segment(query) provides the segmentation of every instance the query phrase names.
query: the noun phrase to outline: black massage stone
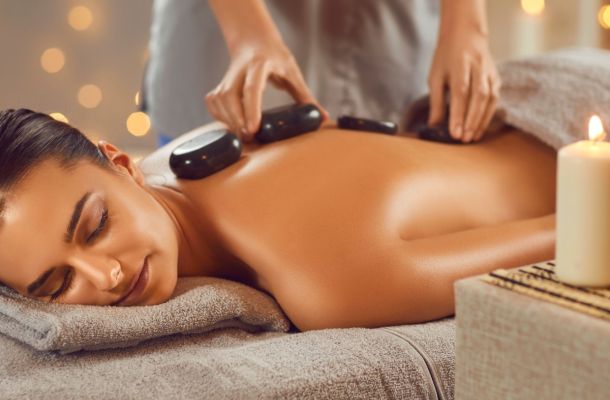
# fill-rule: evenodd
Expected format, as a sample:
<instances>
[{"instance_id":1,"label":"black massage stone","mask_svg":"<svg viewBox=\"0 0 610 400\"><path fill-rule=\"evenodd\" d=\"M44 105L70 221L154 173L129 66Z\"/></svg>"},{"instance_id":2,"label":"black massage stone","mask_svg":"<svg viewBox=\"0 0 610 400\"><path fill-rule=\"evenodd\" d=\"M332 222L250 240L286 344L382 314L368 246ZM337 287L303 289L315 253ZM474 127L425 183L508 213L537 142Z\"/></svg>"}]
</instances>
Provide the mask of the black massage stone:
<instances>
[{"instance_id":1,"label":"black massage stone","mask_svg":"<svg viewBox=\"0 0 610 400\"><path fill-rule=\"evenodd\" d=\"M304 133L313 131L318 129L322 122L322 113L314 104L294 104L293 105L283 106L264 111L262 114L260 129L255 135L255 139L262 143L268 143L293 137Z\"/></svg>"},{"instance_id":2,"label":"black massage stone","mask_svg":"<svg viewBox=\"0 0 610 400\"><path fill-rule=\"evenodd\" d=\"M242 148L241 143L238 137L225 129L220 129L204 133L180 145L173 150L170 157L169 162L171 170L178 178L187 179L200 179L210 175L234 163L240 158Z\"/></svg>"},{"instance_id":3,"label":"black massage stone","mask_svg":"<svg viewBox=\"0 0 610 400\"><path fill-rule=\"evenodd\" d=\"M465 144L463 141L454 139L450 134L448 126L449 106L448 100L449 96L445 95L446 102L445 115L445 120L436 126L429 126L427 123L429 115L429 96L425 96L412 103L408 110L405 122L405 130L417 133L420 139L445 143L454 144Z\"/></svg>"},{"instance_id":4,"label":"black massage stone","mask_svg":"<svg viewBox=\"0 0 610 400\"><path fill-rule=\"evenodd\" d=\"M364 131L375 132L393 135L397 132L397 126L395 123L387 121L380 121L344 115L338 118L338 126L340 129L344 129Z\"/></svg>"}]
</instances>

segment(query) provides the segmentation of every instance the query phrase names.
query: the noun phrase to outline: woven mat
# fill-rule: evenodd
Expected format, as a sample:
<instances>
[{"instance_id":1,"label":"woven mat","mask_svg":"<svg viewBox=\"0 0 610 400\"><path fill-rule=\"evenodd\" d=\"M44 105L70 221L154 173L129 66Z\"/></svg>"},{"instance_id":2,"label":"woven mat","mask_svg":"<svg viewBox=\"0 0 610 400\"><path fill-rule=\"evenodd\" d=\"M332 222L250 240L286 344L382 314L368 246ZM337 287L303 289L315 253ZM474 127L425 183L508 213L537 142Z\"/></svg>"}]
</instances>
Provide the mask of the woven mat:
<instances>
[{"instance_id":1,"label":"woven mat","mask_svg":"<svg viewBox=\"0 0 610 400\"><path fill-rule=\"evenodd\" d=\"M576 286L564 283L558 281L554 271L555 264L551 262L545 262L508 270L504 269L499 269L482 276L482 280L488 283L567 307L584 313L610 321L610 287L602 289Z\"/></svg>"}]
</instances>

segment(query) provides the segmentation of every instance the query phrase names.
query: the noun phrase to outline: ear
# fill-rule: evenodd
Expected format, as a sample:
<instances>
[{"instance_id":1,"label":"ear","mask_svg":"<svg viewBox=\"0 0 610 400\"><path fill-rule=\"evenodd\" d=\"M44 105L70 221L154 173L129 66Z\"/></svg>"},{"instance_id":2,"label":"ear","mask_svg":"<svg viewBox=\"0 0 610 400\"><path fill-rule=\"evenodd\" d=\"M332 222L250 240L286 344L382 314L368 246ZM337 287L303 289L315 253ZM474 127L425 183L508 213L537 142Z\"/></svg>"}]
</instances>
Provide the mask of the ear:
<instances>
[{"instance_id":1,"label":"ear","mask_svg":"<svg viewBox=\"0 0 610 400\"><path fill-rule=\"evenodd\" d=\"M128 154L124 153L115 146L113 144L100 140L97 145L98 148L109 161L112 167L117 170L129 174L140 186L144 185L144 177L139 169L135 164Z\"/></svg>"}]
</instances>

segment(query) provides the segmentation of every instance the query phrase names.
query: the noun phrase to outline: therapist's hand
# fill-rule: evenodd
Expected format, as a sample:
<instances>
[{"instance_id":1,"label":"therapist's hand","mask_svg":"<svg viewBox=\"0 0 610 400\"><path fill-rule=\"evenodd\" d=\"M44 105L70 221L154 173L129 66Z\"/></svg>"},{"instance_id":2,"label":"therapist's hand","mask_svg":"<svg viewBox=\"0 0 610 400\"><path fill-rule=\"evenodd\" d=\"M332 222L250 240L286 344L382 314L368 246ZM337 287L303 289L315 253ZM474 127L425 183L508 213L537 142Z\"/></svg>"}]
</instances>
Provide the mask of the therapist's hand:
<instances>
[{"instance_id":1,"label":"therapist's hand","mask_svg":"<svg viewBox=\"0 0 610 400\"><path fill-rule=\"evenodd\" d=\"M206 102L208 109L214 118L228 125L231 130L245 141L251 141L254 135L259 129L261 118L261 105L264 89L268 81L278 88L285 90L299 103L314 103L328 118L328 113L323 109L310 92L294 57L288 48L282 43L265 43L255 40L242 44L232 55L230 65L224 77L217 87L206 95Z\"/></svg>"},{"instance_id":2,"label":"therapist's hand","mask_svg":"<svg viewBox=\"0 0 610 400\"><path fill-rule=\"evenodd\" d=\"M430 91L430 111L429 124L434 125L441 122L444 118L449 117L449 129L452 136L465 142L477 141L481 139L493 116L499 95L501 83L497 69L489 50L486 24L484 18L484 0L466 0L462 2L443 0L440 33L428 80ZM445 117L445 89L449 90L449 103L450 115Z\"/></svg>"}]
</instances>

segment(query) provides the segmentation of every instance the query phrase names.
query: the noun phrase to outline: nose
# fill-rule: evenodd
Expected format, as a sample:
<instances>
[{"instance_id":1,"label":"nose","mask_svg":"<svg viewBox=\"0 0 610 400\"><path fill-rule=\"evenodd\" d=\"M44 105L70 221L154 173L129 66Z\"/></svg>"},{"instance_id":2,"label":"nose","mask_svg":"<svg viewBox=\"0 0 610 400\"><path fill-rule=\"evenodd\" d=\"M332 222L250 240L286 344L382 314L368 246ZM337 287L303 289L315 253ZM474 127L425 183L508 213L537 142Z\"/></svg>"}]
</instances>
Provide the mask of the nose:
<instances>
[{"instance_id":1,"label":"nose","mask_svg":"<svg viewBox=\"0 0 610 400\"><path fill-rule=\"evenodd\" d=\"M72 256L68 261L69 265L74 267L77 273L81 273L100 290L110 291L117 287L122 281L124 277L120 262L118 260L105 256L85 253L83 252Z\"/></svg>"}]
</instances>

